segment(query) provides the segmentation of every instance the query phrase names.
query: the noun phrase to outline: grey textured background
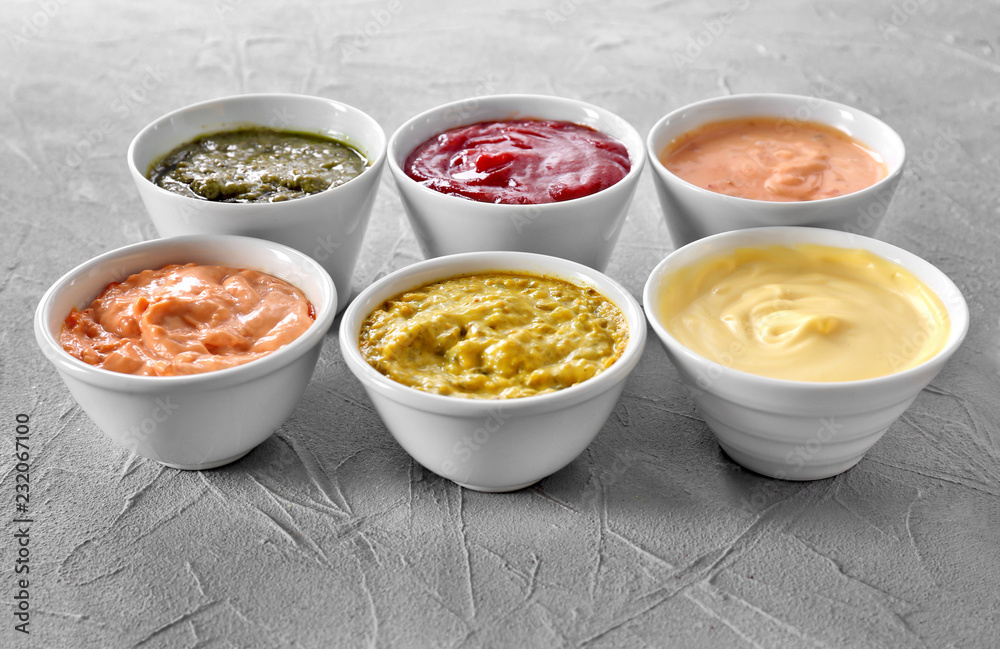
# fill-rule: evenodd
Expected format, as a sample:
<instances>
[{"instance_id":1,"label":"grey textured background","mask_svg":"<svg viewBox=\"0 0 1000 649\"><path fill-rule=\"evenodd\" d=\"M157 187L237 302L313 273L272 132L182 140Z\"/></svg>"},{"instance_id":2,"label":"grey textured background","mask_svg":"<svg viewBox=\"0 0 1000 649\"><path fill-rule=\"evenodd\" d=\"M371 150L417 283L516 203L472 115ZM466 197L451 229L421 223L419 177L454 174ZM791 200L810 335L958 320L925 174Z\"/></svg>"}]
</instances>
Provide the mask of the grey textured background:
<instances>
[{"instance_id":1,"label":"grey textured background","mask_svg":"<svg viewBox=\"0 0 1000 649\"><path fill-rule=\"evenodd\" d=\"M1000 645L1000 283L997 173L1000 138L1000 8L996 1L878 0L691 2L433 2L267 3L231 1L168 3L3 0L0 10L0 138L2 406L0 437L0 590L0 647L259 647L394 646L987 647ZM405 118L440 103L483 93L534 92L585 99L619 113L645 135L658 117L688 102L729 93L775 91L828 97L875 113L899 131L909 150L908 169L878 237L921 255L949 274L968 296L973 321L966 343L941 374L857 467L833 479L801 484L767 479L743 470L721 452L653 339L613 415L594 443L572 465L525 491L498 495L465 491L416 465L392 440L340 358L334 328L304 400L279 432L235 465L208 472L178 472L129 455L108 442L75 403L34 344L30 320L41 293L64 272L99 253L155 235L127 173L124 152L136 131L162 113L206 98L259 91L288 91L338 98L371 113L390 134ZM33 431L31 637L13 632L13 458L14 413L30 413ZM651 268L672 249L647 170L608 272L637 295ZM421 258L390 179L385 174L356 275L356 287Z\"/></svg>"}]
</instances>

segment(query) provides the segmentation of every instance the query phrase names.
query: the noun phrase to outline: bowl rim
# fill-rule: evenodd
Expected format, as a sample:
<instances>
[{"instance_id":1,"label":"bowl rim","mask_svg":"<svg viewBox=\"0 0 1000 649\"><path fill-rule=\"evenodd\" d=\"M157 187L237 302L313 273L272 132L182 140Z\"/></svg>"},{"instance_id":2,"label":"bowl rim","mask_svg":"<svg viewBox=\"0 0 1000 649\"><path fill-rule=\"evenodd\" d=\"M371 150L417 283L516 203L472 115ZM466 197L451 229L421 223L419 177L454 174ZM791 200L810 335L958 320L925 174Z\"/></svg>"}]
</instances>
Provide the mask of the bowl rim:
<instances>
[{"instance_id":1,"label":"bowl rim","mask_svg":"<svg viewBox=\"0 0 1000 649\"><path fill-rule=\"evenodd\" d=\"M369 285L347 308L340 323L339 338L341 353L347 365L365 388L374 390L395 402L443 416L482 416L497 410L528 414L551 411L571 406L608 390L625 380L639 361L646 342L646 317L639 303L620 283L601 272L580 263L557 257L535 253L508 251L480 251L447 255L418 262L392 272ZM370 311L388 297L430 283L464 275L491 271L510 272L548 276L595 288L621 310L629 327L629 339L622 354L612 365L595 376L561 390L511 399L473 399L429 393L398 382L382 374L368 363L361 354L358 343L360 328ZM387 294L376 302L375 296Z\"/></svg>"},{"instance_id":2,"label":"bowl rim","mask_svg":"<svg viewBox=\"0 0 1000 649\"><path fill-rule=\"evenodd\" d=\"M87 260L65 273L46 290L39 301L33 318L36 341L46 357L60 373L66 373L88 384L116 390L136 392L154 392L167 388L195 387L213 383L217 388L246 382L278 370L294 361L323 339L337 312L337 289L328 272L317 262L299 251L272 241L236 235L202 235L196 234L142 241L114 249ZM124 257L143 252L178 250L178 257L183 258L182 249L189 244L214 246L232 241L251 250L266 250L288 257L304 274L316 276L324 303L309 328L298 337L282 347L259 358L237 366L194 374L165 376L150 376L121 373L91 365L66 352L52 334L49 323L57 315L52 312L52 303L56 297L72 287L76 280ZM260 264L244 264L240 266L278 276Z\"/></svg>"},{"instance_id":3,"label":"bowl rim","mask_svg":"<svg viewBox=\"0 0 1000 649\"><path fill-rule=\"evenodd\" d=\"M629 121L609 110L582 100L562 96L527 93L505 93L470 97L452 101L429 108L407 119L389 137L387 145L387 164L394 179L399 183L406 183L422 194L429 196L442 197L472 205L492 206L488 208L469 208L476 209L511 210L534 211L556 210L565 205L580 206L584 201L593 200L598 196L604 196L613 189L625 190L638 181L646 161L646 148L644 140L638 131ZM567 200L548 203L523 204L491 203L440 192L427 187L407 175L393 153L403 132L417 122L471 102L478 102L477 109L482 109L484 105L505 101L518 102L528 101L549 102L553 105L570 106L593 111L603 120L620 122L622 128L627 134L626 138L615 138L625 146L629 154L631 164L629 170L618 182L595 193ZM502 121L498 120L468 118L461 123L444 130L458 128L485 121ZM542 116L524 117L524 119L556 119ZM437 130L422 140L428 139L443 131ZM591 126L611 138L609 133ZM579 125L590 126L573 122Z\"/></svg>"},{"instance_id":4,"label":"bowl rim","mask_svg":"<svg viewBox=\"0 0 1000 649\"><path fill-rule=\"evenodd\" d=\"M727 231L699 239L671 252L652 269L643 288L643 307L650 325L660 339L673 353L681 355L693 363L716 369L724 376L734 380L755 382L764 387L799 390L808 392L827 391L834 389L853 390L872 388L883 384L899 382L926 371L929 366L946 362L960 346L966 336L970 323L970 314L966 300L957 286L943 271L917 255L895 245L872 237L842 231L801 226L770 226ZM774 240L765 242L725 245L722 251L740 247L758 247L766 245L794 245L800 242L842 248L861 248L899 265L916 275L915 265L928 274L935 275L940 282L953 291L953 298L947 299L928 285L944 304L949 318L949 338L936 354L911 368L876 377L844 381L803 381L769 377L733 368L711 360L690 349L672 336L660 320L654 307L658 302L656 295L668 267L682 254L688 254L700 247L753 235L768 239L788 234L797 241ZM833 241L816 241L809 238L833 237Z\"/></svg>"},{"instance_id":5,"label":"bowl rim","mask_svg":"<svg viewBox=\"0 0 1000 649\"><path fill-rule=\"evenodd\" d=\"M824 98L786 93L743 93L705 99L690 103L672 110L657 120L651 128L645 140L645 148L651 167L657 176L677 182L696 195L716 197L720 200L730 202L735 206L766 206L770 209L787 211L801 209L801 205L820 206L835 205L839 202L848 201L862 194L877 193L892 187L902 174L906 164L906 150L905 143L897 131L881 119L859 108ZM899 148L900 154L899 163L890 168L887 162L887 175L871 185L843 195L802 201L771 201L726 195L703 188L678 176L665 167L654 147L654 139L669 120L680 113L717 104L734 103L757 99L770 99L789 102L819 102L826 106L843 110L873 121ZM742 117L775 117L775 115L762 111L748 112ZM882 151L862 142L868 148L884 157ZM841 131L834 125L815 119L815 121ZM710 120L706 123L719 120Z\"/></svg>"},{"instance_id":6,"label":"bowl rim","mask_svg":"<svg viewBox=\"0 0 1000 649\"><path fill-rule=\"evenodd\" d=\"M201 101L175 109L158 117L144 126L132 139L127 150L126 158L129 169L134 178L139 178L151 188L168 196L189 201L199 205L207 204L221 210L246 210L249 205L257 206L251 209L287 209L280 207L263 207L268 206L279 206L294 202L299 203L323 196L328 196L346 187L363 176L379 172L387 157L387 138L381 125L369 114L351 105L335 99L296 93L251 93L225 96ZM337 186L291 200L274 203L233 203L203 200L169 191L153 183L137 165L135 158L139 143L162 125L185 113L204 108L231 102L271 101L272 100L295 101L333 105L354 113L370 124L377 136L372 148L377 154L360 174ZM232 129L206 130L197 137ZM293 124L277 130L296 130ZM351 148L358 149L354 144L348 144ZM170 151L165 151L160 156L166 155Z\"/></svg>"}]
</instances>

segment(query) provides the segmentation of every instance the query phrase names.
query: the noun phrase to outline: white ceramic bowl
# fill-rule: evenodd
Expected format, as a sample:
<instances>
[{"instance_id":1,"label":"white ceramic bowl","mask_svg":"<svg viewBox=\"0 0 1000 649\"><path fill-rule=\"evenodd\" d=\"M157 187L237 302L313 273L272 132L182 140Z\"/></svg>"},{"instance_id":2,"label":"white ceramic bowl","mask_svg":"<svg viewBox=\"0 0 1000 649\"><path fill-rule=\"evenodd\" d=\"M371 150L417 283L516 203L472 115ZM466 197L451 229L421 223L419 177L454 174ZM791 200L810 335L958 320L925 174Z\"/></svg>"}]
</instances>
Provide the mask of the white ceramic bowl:
<instances>
[{"instance_id":1,"label":"white ceramic bowl","mask_svg":"<svg viewBox=\"0 0 1000 649\"><path fill-rule=\"evenodd\" d=\"M128 450L171 467L183 469L208 469L236 461L271 435L293 411L313 373L325 335L336 315L337 293L333 281L318 263L301 253L280 244L252 238L218 235L198 235L141 242L100 255L67 273L47 290L36 309L34 324L36 340L82 408L108 437ZM120 281L142 270L159 268L167 264L188 262L224 265L263 271L288 281L303 291L314 307L317 319L302 336L280 349L264 357L236 367L193 375L164 377L137 376L110 371L87 364L64 351L58 341L62 323L73 307L83 310L111 281Z\"/></svg>"},{"instance_id":2,"label":"white ceramic bowl","mask_svg":"<svg viewBox=\"0 0 1000 649\"><path fill-rule=\"evenodd\" d=\"M552 255L576 261L599 270L605 269L620 234L644 164L645 152L641 137L628 122L607 110L576 100L561 97L517 94L471 98L442 105L415 116L400 126L390 138L388 148L388 165L399 189L400 197L423 254L428 258L463 252L497 250L521 251ZM408 177L403 169L406 158L421 143L445 130L478 122L518 118L534 118L566 121L591 127L621 141L627 148L631 161L631 170L618 183L592 195L562 202L533 205L517 205L485 203L437 192Z\"/></svg>"},{"instance_id":3,"label":"white ceramic bowl","mask_svg":"<svg viewBox=\"0 0 1000 649\"><path fill-rule=\"evenodd\" d=\"M794 227L774 227L734 231L701 239L670 254L651 273L643 291L644 307L651 325L704 418L728 456L742 465L764 475L791 480L810 480L834 476L855 465L941 369L963 341L969 325L969 311L964 298L953 282L933 265L908 252L890 244L859 235L826 229ZM944 347L934 358L907 370L878 378L839 382L811 382L774 379L736 370L709 360L685 347L667 331L660 318L660 288L666 275L707 257L738 248L806 243L868 250L911 271L942 299L950 320L950 334Z\"/></svg>"},{"instance_id":4,"label":"white ceramic bowl","mask_svg":"<svg viewBox=\"0 0 1000 649\"><path fill-rule=\"evenodd\" d=\"M666 115L653 126L646 143L656 188L674 247L678 248L702 237L737 229L770 226L805 226L829 228L872 236L880 225L902 174L906 149L899 135L882 121L858 109L820 98L780 94L743 94L706 100L685 106ZM775 202L732 197L698 187L669 172L659 158L669 143L683 134L704 124L714 121L757 116L764 116L822 123L835 128L864 144L882 157L888 169L887 176L870 187L837 197L797 202Z\"/></svg>"},{"instance_id":5,"label":"white ceramic bowl","mask_svg":"<svg viewBox=\"0 0 1000 649\"><path fill-rule=\"evenodd\" d=\"M257 94L226 97L195 104L164 115L141 130L132 141L127 154L129 168L140 195L160 236L169 237L190 234L233 234L272 240L302 251L320 263L335 281L342 310L350 298L352 277L376 195L385 158L386 137L378 123L362 111L337 101L318 97L289 94ZM249 204L212 202L180 195L154 185L147 177L151 164L176 147L205 134L256 126L313 133L334 138L355 148L367 158L370 164L360 175L344 184L313 195L276 203Z\"/></svg>"},{"instance_id":6,"label":"white ceramic bowl","mask_svg":"<svg viewBox=\"0 0 1000 649\"><path fill-rule=\"evenodd\" d=\"M388 275L367 288L346 310L340 326L340 347L347 366L361 382L389 431L406 451L424 467L463 486L480 491L510 491L529 486L569 464L598 434L615 406L626 379L638 361L645 344L646 328L643 312L634 298L618 283L591 268L560 258L520 252L482 252L451 255L414 264ZM613 302L624 313L631 335L622 356L610 367L591 379L559 391L516 399L478 400L432 394L395 382L374 369L362 356L358 346L361 326L368 314L390 297L425 284L468 273L508 270L561 278L582 286L591 286Z\"/></svg>"}]
</instances>

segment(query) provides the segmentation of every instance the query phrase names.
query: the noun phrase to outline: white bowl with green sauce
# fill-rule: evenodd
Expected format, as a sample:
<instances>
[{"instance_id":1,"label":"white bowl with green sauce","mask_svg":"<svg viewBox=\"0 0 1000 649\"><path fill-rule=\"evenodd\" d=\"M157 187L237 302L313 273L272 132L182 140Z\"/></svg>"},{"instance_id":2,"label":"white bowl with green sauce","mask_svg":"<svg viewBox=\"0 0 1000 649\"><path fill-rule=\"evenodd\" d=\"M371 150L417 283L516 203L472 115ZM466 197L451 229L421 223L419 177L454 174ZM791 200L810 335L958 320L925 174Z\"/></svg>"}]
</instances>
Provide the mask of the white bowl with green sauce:
<instances>
[{"instance_id":1,"label":"white bowl with green sauce","mask_svg":"<svg viewBox=\"0 0 1000 649\"><path fill-rule=\"evenodd\" d=\"M344 308L351 295L351 281L377 191L386 152L386 134L371 116L342 102L319 97L289 94L257 94L226 97L187 106L156 119L136 135L128 150L128 165L141 197L160 236L169 237L193 234L233 234L261 238L289 245L318 261L333 277L339 297L338 311ZM337 149L330 141L345 145L365 159L362 163L328 156L312 168L303 167L321 148ZM165 166L185 170L169 189L155 183L157 165L166 160ZM211 143L206 149L225 150L217 159L178 153L179 148L199 141ZM235 147L229 132L248 132L266 135L243 151ZM209 174L222 166L226 157L238 159L235 173L221 177ZM294 135L301 142L288 144L269 142L273 132ZM343 170L325 174L323 164Z\"/></svg>"},{"instance_id":2,"label":"white bowl with green sauce","mask_svg":"<svg viewBox=\"0 0 1000 649\"><path fill-rule=\"evenodd\" d=\"M146 175L157 186L191 198L220 202L251 203L272 203L303 198L341 185L360 175L368 166L368 160L351 146L326 136L265 127L252 127L207 134L178 147L153 163Z\"/></svg>"}]
</instances>

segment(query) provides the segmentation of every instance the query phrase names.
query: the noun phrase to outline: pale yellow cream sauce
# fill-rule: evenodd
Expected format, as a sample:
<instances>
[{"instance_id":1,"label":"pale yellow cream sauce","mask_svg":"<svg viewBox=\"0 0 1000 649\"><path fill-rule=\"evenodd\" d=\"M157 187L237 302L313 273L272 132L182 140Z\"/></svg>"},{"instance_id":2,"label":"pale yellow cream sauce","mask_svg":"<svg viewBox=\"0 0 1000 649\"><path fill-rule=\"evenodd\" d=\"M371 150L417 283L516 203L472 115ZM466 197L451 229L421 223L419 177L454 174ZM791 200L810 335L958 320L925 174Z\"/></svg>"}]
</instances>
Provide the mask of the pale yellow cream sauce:
<instances>
[{"instance_id":1,"label":"pale yellow cream sauce","mask_svg":"<svg viewBox=\"0 0 1000 649\"><path fill-rule=\"evenodd\" d=\"M662 153L661 160L668 170L688 182L717 193L748 199L783 202L815 200L849 194L874 184L886 176L887 167L878 154L839 130L819 123L766 117L712 122L684 134L669 144Z\"/></svg>"},{"instance_id":2,"label":"pale yellow cream sauce","mask_svg":"<svg viewBox=\"0 0 1000 649\"><path fill-rule=\"evenodd\" d=\"M939 297L909 271L868 251L813 245L744 248L712 257L669 274L662 283L659 316L669 332L686 347L711 360L742 371L780 379L821 382L857 380L882 376L908 369L926 361L942 349L948 337L950 327L946 309Z\"/></svg>"},{"instance_id":3,"label":"pale yellow cream sauce","mask_svg":"<svg viewBox=\"0 0 1000 649\"><path fill-rule=\"evenodd\" d=\"M479 399L518 398L562 389L586 380L611 366L621 355L628 341L628 326L620 310L596 290L552 278L531 275L497 272L452 278L397 295L372 312L362 324L359 343L363 355L374 368L399 383L437 394Z\"/></svg>"}]
</instances>

